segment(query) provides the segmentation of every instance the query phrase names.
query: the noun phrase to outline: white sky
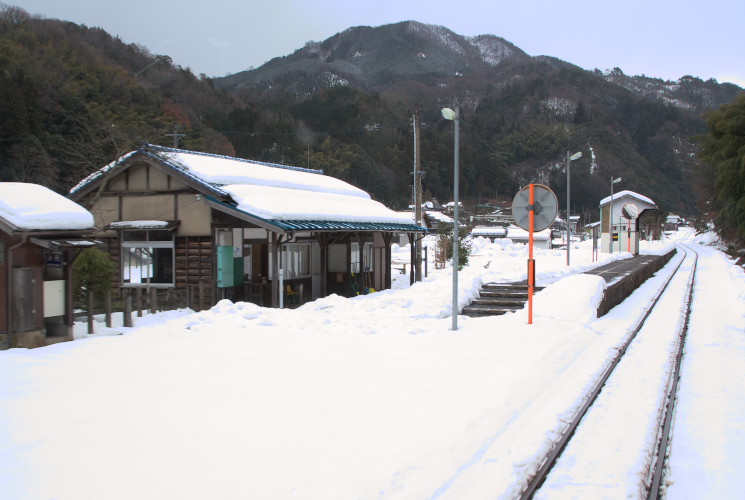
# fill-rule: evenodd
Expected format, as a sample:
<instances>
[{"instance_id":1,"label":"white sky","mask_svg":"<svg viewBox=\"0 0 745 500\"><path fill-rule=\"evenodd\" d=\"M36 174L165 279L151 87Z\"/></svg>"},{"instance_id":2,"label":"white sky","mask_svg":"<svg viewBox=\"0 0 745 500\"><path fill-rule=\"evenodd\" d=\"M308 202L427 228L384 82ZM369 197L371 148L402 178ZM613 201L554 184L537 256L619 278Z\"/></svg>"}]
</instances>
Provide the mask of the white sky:
<instances>
[{"instance_id":1,"label":"white sky","mask_svg":"<svg viewBox=\"0 0 745 500\"><path fill-rule=\"evenodd\" d=\"M5 0L6 4L18 5L31 13L102 28L126 42L142 44L154 53L171 56L176 64L210 76L223 76L261 65L272 58L290 54L310 40L321 41L352 26L376 26L407 20L442 25L461 35L492 34L503 37L531 55L551 55L590 70L620 67L626 74L651 76L672 80L688 75L733 82L745 87L745 71L741 50L745 43L745 32L740 25L745 13L745 3L740 0L714 0L695 4L670 0L612 2L592 0L529 0L522 2L498 0L465 0L449 2L383 0L363 3L337 0L276 0L269 2L254 0L216 0L196 4L172 0L153 1L131 0L127 2L104 0Z\"/></svg>"}]
</instances>

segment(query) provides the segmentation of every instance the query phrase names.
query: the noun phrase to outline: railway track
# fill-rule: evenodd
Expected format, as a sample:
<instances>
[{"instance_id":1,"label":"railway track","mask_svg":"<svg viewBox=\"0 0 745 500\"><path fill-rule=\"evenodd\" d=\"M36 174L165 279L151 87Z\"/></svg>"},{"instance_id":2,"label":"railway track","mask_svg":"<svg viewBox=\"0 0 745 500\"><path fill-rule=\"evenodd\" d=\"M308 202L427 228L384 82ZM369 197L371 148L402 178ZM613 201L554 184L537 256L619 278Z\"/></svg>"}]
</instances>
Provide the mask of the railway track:
<instances>
[{"instance_id":1,"label":"railway track","mask_svg":"<svg viewBox=\"0 0 745 500\"><path fill-rule=\"evenodd\" d=\"M520 499L561 497L582 498L617 497L658 498L663 485L665 462L681 364L691 309L691 302L696 272L698 253L692 248L682 243L677 246L685 255L663 283L597 382L587 395L584 402L558 438L521 494ZM610 422L618 422L618 412L624 412L624 425L611 428Z\"/></svg>"}]
</instances>

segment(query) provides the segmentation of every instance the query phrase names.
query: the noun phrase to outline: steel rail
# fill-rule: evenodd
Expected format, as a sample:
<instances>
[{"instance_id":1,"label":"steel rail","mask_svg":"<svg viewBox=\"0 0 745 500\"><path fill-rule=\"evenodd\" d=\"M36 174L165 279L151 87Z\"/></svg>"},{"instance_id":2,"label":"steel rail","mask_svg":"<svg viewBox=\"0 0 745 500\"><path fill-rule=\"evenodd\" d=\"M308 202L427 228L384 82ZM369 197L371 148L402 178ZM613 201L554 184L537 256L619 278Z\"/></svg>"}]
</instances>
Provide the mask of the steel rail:
<instances>
[{"instance_id":1,"label":"steel rail","mask_svg":"<svg viewBox=\"0 0 745 500\"><path fill-rule=\"evenodd\" d=\"M627 351L629 347L643 327L646 321L667 289L672 279L676 276L687 256L687 252L685 257L680 261L661 287L634 329L623 344L586 399L560 437L546 456L538 469L530 479L525 489L520 496L520 500L527 500L532 499L535 493L543 483L573 436L579 424L598 397L605 384Z\"/></svg>"},{"instance_id":2,"label":"steel rail","mask_svg":"<svg viewBox=\"0 0 745 500\"><path fill-rule=\"evenodd\" d=\"M679 334L677 351L665 406L665 416L660 431L660 436L657 451L657 456L652 469L652 480L649 488L648 499L660 499L660 491L667 458L667 453L675 407L677 402L679 380L681 367L692 309L693 292L697 268L698 254L695 250L687 245L681 244L687 254L691 251L695 256L692 273L688 285L688 291L685 322Z\"/></svg>"}]
</instances>

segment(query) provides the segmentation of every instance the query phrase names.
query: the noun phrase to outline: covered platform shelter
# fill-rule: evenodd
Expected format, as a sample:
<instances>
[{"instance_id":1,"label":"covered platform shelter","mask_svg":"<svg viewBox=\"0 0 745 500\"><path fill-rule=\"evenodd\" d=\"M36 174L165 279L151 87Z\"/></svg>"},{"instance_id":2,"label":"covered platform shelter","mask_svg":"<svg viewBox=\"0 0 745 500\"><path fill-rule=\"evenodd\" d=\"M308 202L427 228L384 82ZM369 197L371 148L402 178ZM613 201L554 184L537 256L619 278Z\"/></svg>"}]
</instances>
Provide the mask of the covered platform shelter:
<instances>
[{"instance_id":1,"label":"covered platform shelter","mask_svg":"<svg viewBox=\"0 0 745 500\"><path fill-rule=\"evenodd\" d=\"M636 192L625 190L605 198L600 202L601 222L601 252L607 253L620 252L628 252L638 256L639 252L640 231L639 224L640 218L650 211L658 209L653 200Z\"/></svg>"}]
</instances>

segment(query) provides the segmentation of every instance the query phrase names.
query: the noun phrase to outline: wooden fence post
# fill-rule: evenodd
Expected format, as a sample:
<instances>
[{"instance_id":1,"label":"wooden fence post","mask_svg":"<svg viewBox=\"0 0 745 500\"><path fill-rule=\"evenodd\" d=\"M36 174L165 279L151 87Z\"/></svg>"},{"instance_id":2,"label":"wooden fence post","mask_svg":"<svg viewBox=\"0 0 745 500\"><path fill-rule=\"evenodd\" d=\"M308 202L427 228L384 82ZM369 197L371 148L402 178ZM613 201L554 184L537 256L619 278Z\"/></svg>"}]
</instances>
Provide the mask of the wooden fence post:
<instances>
[{"instance_id":1,"label":"wooden fence post","mask_svg":"<svg viewBox=\"0 0 745 500\"><path fill-rule=\"evenodd\" d=\"M132 303L131 290L125 287L122 291L123 313L123 327L133 327L132 316Z\"/></svg>"},{"instance_id":2,"label":"wooden fence post","mask_svg":"<svg viewBox=\"0 0 745 500\"><path fill-rule=\"evenodd\" d=\"M157 289L153 287L152 286L149 290L150 300L149 309L151 314L155 314L157 311Z\"/></svg>"},{"instance_id":3,"label":"wooden fence post","mask_svg":"<svg viewBox=\"0 0 745 500\"><path fill-rule=\"evenodd\" d=\"M87 332L89 334L94 334L93 315L93 305L94 299L92 290L88 290L87 297L87 321L88 319Z\"/></svg>"},{"instance_id":4,"label":"wooden fence post","mask_svg":"<svg viewBox=\"0 0 745 500\"><path fill-rule=\"evenodd\" d=\"M135 289L135 306L137 310L137 315L138 317L142 317L142 311L143 307L142 300L142 289L138 287L138 288Z\"/></svg>"},{"instance_id":5,"label":"wooden fence post","mask_svg":"<svg viewBox=\"0 0 745 500\"><path fill-rule=\"evenodd\" d=\"M105 320L107 328L112 328L112 290L107 290L105 298Z\"/></svg>"}]
</instances>

